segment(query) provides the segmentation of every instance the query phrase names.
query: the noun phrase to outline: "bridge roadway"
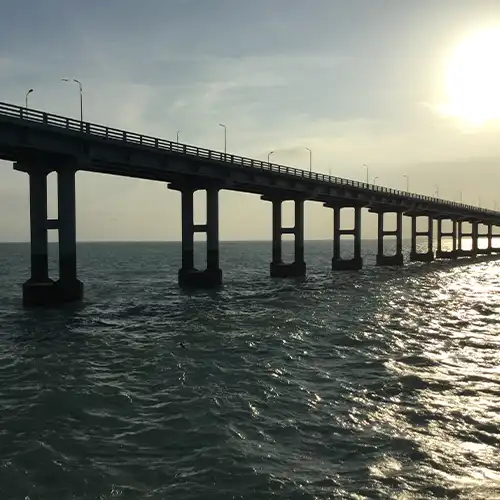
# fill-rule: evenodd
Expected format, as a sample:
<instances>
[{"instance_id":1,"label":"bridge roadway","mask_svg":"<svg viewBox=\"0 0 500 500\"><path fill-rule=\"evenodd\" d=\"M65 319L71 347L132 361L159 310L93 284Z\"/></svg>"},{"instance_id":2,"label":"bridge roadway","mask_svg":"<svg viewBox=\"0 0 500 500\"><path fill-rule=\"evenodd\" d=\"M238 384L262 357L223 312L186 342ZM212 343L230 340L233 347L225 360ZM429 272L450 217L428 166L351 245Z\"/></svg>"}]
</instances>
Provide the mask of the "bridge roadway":
<instances>
[{"instance_id":1,"label":"bridge roadway","mask_svg":"<svg viewBox=\"0 0 500 500\"><path fill-rule=\"evenodd\" d=\"M410 260L428 262L436 258L474 257L478 254L500 253L492 245L493 227L500 225L500 212L445 200L364 183L165 140L0 102L0 159L15 162L14 168L29 175L30 202L31 276L23 286L23 302L26 306L50 305L83 299L83 285L77 278L76 238L75 173L79 170L168 182L169 188L181 191L182 207L182 266L178 274L179 285L190 287L214 287L222 284L222 272L219 265L218 192L224 189L260 194L263 200L272 202L272 259L269 270L272 277L300 277L306 274L304 254L304 201L309 200L320 202L332 209L334 230L332 270L361 270L361 210L365 208L378 214L378 250L376 258L377 265L402 265L404 261L402 250L402 216L412 217ZM48 274L48 230L57 230L59 234L59 281L52 281ZM47 174L56 170L58 177L58 219L47 219ZM197 190L207 190L207 220L205 225L194 225L193 220L193 193ZM194 269L194 232L206 232L207 263L205 271ZM295 259L290 263L282 262L282 234L293 234L295 238ZM295 207L295 223L293 227L282 227L281 207L284 200L293 200ZM354 258L345 261L340 255L340 240L343 235L353 236ZM345 207L354 208L354 229L341 228L340 212ZM386 236L396 237L396 255L385 255L383 241ZM396 229L390 232L384 228L384 215L388 213L396 213ZM427 238L427 251L419 254L416 242L418 235ZM426 231L417 231L417 217L426 217L428 222ZM472 247L469 251L462 248L463 236L472 237ZM442 250L442 239L451 238L451 250ZM487 238L487 248L478 248L479 236ZM434 253L434 221L437 221L437 249ZM443 220L451 220L451 231L444 231ZM471 232L464 232L463 222L471 223Z\"/></svg>"}]
</instances>

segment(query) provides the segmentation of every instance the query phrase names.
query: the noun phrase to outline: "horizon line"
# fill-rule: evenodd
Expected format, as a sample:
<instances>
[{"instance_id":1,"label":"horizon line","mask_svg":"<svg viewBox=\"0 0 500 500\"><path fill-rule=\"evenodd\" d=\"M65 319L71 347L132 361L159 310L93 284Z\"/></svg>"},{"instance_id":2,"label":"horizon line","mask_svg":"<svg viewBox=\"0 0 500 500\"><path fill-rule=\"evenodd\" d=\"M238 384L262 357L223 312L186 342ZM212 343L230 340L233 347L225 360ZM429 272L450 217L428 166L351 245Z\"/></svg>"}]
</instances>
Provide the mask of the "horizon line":
<instances>
[{"instance_id":1,"label":"horizon line","mask_svg":"<svg viewBox=\"0 0 500 500\"><path fill-rule=\"evenodd\" d=\"M93 244L98 243L176 243L181 244L183 240L76 240L77 245L82 243L86 244L89 243ZM219 243L272 243L272 239L233 240L230 239L226 240L219 240ZM329 238L305 239L304 242L333 242L333 238ZM30 240L25 240L23 241L0 241L0 244L30 244ZM372 237L370 238L361 238L362 241L378 241L377 237ZM206 243L206 240L193 241L195 244L200 243ZM48 244L57 244L59 241L49 241ZM403 241L411 241L411 237L409 238L402 238ZM289 240L283 240L283 242L288 242L293 243L293 239ZM451 237L443 237L443 239L451 239ZM500 235L493 235L493 237L500 237ZM488 236L484 235L484 239ZM348 241L346 238L344 241Z\"/></svg>"}]
</instances>

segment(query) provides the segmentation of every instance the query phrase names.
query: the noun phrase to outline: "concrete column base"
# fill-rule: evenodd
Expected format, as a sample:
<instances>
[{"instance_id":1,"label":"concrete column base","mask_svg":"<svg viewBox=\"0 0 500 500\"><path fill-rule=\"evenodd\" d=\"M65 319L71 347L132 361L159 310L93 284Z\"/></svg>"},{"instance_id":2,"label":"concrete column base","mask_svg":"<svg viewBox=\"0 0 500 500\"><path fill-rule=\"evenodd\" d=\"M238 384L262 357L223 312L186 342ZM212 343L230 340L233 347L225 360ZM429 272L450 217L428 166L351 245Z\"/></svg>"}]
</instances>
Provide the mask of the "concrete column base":
<instances>
[{"instance_id":1,"label":"concrete column base","mask_svg":"<svg viewBox=\"0 0 500 500\"><path fill-rule=\"evenodd\" d=\"M349 259L338 259L332 258L332 271L353 270L358 270L362 269L363 265L363 259L360 257Z\"/></svg>"},{"instance_id":2,"label":"concrete column base","mask_svg":"<svg viewBox=\"0 0 500 500\"><path fill-rule=\"evenodd\" d=\"M473 258L476 257L477 254L471 250L467 250L459 249L461 250L456 250L457 257L469 257Z\"/></svg>"},{"instance_id":3,"label":"concrete column base","mask_svg":"<svg viewBox=\"0 0 500 500\"><path fill-rule=\"evenodd\" d=\"M391 256L381 255L377 255L376 258L376 265L381 266L399 266L404 265L404 259L402 254L398 254Z\"/></svg>"},{"instance_id":4,"label":"concrete column base","mask_svg":"<svg viewBox=\"0 0 500 500\"><path fill-rule=\"evenodd\" d=\"M222 285L222 270L218 268L216 269L206 269L202 271L194 268L188 269L181 268L178 272L178 283L180 287L187 288L196 288L205 289L216 288Z\"/></svg>"},{"instance_id":5,"label":"concrete column base","mask_svg":"<svg viewBox=\"0 0 500 500\"><path fill-rule=\"evenodd\" d=\"M304 262L283 263L281 262L276 263L271 261L270 268L270 276L277 278L285 278L302 277L306 276L306 263Z\"/></svg>"},{"instance_id":6,"label":"concrete column base","mask_svg":"<svg viewBox=\"0 0 500 500\"><path fill-rule=\"evenodd\" d=\"M410 261L415 262L430 262L434 261L434 252L430 251L429 252L423 253L414 252L410 253Z\"/></svg>"},{"instance_id":7,"label":"concrete column base","mask_svg":"<svg viewBox=\"0 0 500 500\"><path fill-rule=\"evenodd\" d=\"M65 282L48 280L43 282L38 282L30 279L23 284L23 306L28 307L36 307L40 306L49 307L61 305L67 303L82 301L84 293L84 287L82 281L76 280L69 283Z\"/></svg>"},{"instance_id":8,"label":"concrete column base","mask_svg":"<svg viewBox=\"0 0 500 500\"><path fill-rule=\"evenodd\" d=\"M62 303L74 302L82 300L84 295L84 287L82 282L76 279L69 281L63 281L59 280L54 283L59 291L60 301Z\"/></svg>"},{"instance_id":9,"label":"concrete column base","mask_svg":"<svg viewBox=\"0 0 500 500\"><path fill-rule=\"evenodd\" d=\"M488 248L481 248L476 252L480 255L490 255L492 253L492 249Z\"/></svg>"},{"instance_id":10,"label":"concrete column base","mask_svg":"<svg viewBox=\"0 0 500 500\"><path fill-rule=\"evenodd\" d=\"M453 250L449 251L438 250L435 255L436 259L455 259L458 257L456 249L454 252Z\"/></svg>"}]
</instances>

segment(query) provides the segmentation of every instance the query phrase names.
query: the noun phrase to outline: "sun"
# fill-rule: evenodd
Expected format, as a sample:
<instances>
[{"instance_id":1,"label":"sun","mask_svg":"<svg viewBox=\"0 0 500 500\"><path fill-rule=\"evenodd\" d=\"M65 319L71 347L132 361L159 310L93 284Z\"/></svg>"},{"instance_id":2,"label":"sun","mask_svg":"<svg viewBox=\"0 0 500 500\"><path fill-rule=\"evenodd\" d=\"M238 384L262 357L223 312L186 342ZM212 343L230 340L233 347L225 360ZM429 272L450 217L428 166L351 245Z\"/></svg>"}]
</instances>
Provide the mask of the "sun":
<instances>
[{"instance_id":1,"label":"sun","mask_svg":"<svg viewBox=\"0 0 500 500\"><path fill-rule=\"evenodd\" d=\"M448 101L443 110L447 114L476 126L480 126L489 121L500 119L500 27L483 31L463 41L456 49L448 61L445 84Z\"/></svg>"}]
</instances>

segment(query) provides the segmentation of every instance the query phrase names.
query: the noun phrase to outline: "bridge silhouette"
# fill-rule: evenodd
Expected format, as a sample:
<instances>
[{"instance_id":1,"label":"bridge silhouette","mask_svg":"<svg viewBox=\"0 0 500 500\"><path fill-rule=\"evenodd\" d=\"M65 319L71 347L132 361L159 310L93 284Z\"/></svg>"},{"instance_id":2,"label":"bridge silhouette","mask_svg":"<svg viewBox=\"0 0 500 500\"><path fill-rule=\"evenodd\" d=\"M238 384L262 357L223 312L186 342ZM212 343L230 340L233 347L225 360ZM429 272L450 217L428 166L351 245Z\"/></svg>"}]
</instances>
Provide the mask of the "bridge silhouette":
<instances>
[{"instance_id":1,"label":"bridge silhouette","mask_svg":"<svg viewBox=\"0 0 500 500\"><path fill-rule=\"evenodd\" d=\"M23 302L24 306L51 305L83 299L83 285L77 277L75 175L78 170L167 182L170 188L181 192L182 214L182 264L177 277L180 286L209 288L222 285L222 273L219 261L219 191L223 189L259 194L263 199L272 203L272 258L269 271L272 277L300 277L306 274L304 250L304 201L309 200L319 202L333 210L333 243L332 270L357 270L362 268L361 245L361 210L365 208L378 215L378 248L376 258L377 265L403 265L402 238L402 216L411 217L411 245L410 260L429 262L437 258L453 259L500 252L493 247L493 227L500 225L500 212L474 206L299 169L139 134L0 102L0 159L14 162L14 169L29 174L30 210L31 276L23 285ZM48 230L57 230L59 238L59 279L53 282L48 275ZM47 175L57 171L58 219L47 219ZM194 268L194 235L197 231L206 233L207 258L205 271ZM206 224L196 226L193 221L193 193L198 190L206 190ZM294 262L285 263L282 259L282 234L294 234ZM295 223L292 227L282 227L282 201L294 200ZM346 260L340 256L340 240L343 235L353 236L354 258ZM342 229L340 214L343 208L354 208L354 228ZM386 236L396 237L396 254L384 255L384 240ZM396 213L396 229L389 231L384 226L384 214ZM417 236L427 237L427 252L417 252ZM427 230L417 231L418 217L427 218ZM464 236L471 237L473 246L466 251L462 246ZM478 237L487 237L487 248L478 248ZM451 238L451 250L443 250L443 238ZM437 222L437 248L434 253L434 221ZM451 220L451 230L444 231L444 220ZM469 233L464 231L463 222L472 224Z\"/></svg>"}]
</instances>

